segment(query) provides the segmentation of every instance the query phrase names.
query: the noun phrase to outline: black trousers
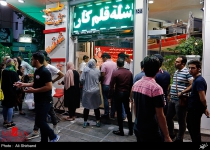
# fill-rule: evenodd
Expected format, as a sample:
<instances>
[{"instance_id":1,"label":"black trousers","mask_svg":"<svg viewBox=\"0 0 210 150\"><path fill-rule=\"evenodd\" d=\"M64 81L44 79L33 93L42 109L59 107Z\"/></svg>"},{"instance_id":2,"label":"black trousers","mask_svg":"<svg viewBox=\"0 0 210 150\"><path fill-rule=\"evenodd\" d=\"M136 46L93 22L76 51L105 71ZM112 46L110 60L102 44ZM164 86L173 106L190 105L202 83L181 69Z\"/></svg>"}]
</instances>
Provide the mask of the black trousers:
<instances>
[{"instance_id":1,"label":"black trousers","mask_svg":"<svg viewBox=\"0 0 210 150\"><path fill-rule=\"evenodd\" d=\"M77 106L69 105L68 108L69 112L69 116L70 118L75 117L76 107Z\"/></svg>"},{"instance_id":2,"label":"black trousers","mask_svg":"<svg viewBox=\"0 0 210 150\"><path fill-rule=\"evenodd\" d=\"M191 137L192 142L201 142L201 136L200 129L201 119L203 112L204 111L198 110L188 110L187 115L187 120L186 118L187 123L187 127Z\"/></svg>"},{"instance_id":3,"label":"black trousers","mask_svg":"<svg viewBox=\"0 0 210 150\"><path fill-rule=\"evenodd\" d=\"M55 111L54 112L54 108L55 107L51 106L49 112L47 113L51 116L51 120L53 125L57 125L57 121ZM39 130L39 126L38 128L37 124L35 120L34 129L32 130L38 131ZM53 104L52 103L52 105L53 105ZM36 108L35 107L35 109L36 109Z\"/></svg>"},{"instance_id":4,"label":"black trousers","mask_svg":"<svg viewBox=\"0 0 210 150\"><path fill-rule=\"evenodd\" d=\"M117 117L119 129L120 132L123 132L123 126L122 111L122 104L123 104L125 109L125 113L127 114L128 123L129 131L133 131L132 119L132 115L129 107L129 100L130 92L116 92L115 95L115 104L117 111Z\"/></svg>"},{"instance_id":5,"label":"black trousers","mask_svg":"<svg viewBox=\"0 0 210 150\"><path fill-rule=\"evenodd\" d=\"M87 121L89 113L89 110L91 109L84 108L83 114L84 118L84 121ZM100 112L99 108L95 109L94 108L95 118L96 116L96 121L99 120L100 120Z\"/></svg>"}]
</instances>

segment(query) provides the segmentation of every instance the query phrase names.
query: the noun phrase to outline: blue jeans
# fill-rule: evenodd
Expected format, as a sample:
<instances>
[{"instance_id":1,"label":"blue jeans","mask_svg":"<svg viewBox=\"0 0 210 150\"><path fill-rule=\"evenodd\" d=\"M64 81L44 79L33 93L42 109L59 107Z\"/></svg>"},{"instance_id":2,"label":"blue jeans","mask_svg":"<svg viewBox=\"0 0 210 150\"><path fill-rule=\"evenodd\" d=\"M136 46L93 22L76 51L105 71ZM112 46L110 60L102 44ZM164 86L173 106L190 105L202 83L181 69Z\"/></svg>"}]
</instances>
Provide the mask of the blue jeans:
<instances>
[{"instance_id":1,"label":"blue jeans","mask_svg":"<svg viewBox=\"0 0 210 150\"><path fill-rule=\"evenodd\" d=\"M111 110L110 114L111 118L114 118L116 110L115 102L114 98L112 98L111 103ZM122 119L126 118L126 115L124 106L122 103Z\"/></svg>"},{"instance_id":2,"label":"blue jeans","mask_svg":"<svg viewBox=\"0 0 210 150\"><path fill-rule=\"evenodd\" d=\"M46 120L47 116L47 115L49 111L52 106L52 103L48 102L35 102L35 124L40 128L41 136L41 142L48 142L48 136L50 140L52 140L56 138L56 136L54 132L49 126Z\"/></svg>"},{"instance_id":3,"label":"blue jeans","mask_svg":"<svg viewBox=\"0 0 210 150\"><path fill-rule=\"evenodd\" d=\"M179 105L179 101L171 100L168 105L168 109L167 113L166 118L169 134L171 136L175 135L174 134L174 124L173 119L175 115L177 116L179 127L178 136L176 137L180 140L183 140L183 138L186 128L186 116L187 112L186 107L183 107Z\"/></svg>"},{"instance_id":4,"label":"blue jeans","mask_svg":"<svg viewBox=\"0 0 210 150\"><path fill-rule=\"evenodd\" d=\"M13 110L13 107L9 108L5 106L3 106L3 112L2 110L3 113L4 121L7 121L9 124L12 120Z\"/></svg>"},{"instance_id":5,"label":"blue jeans","mask_svg":"<svg viewBox=\"0 0 210 150\"><path fill-rule=\"evenodd\" d=\"M109 115L109 108L108 97L109 89L109 85L104 85L103 83L102 87L102 91L104 102L104 115Z\"/></svg>"}]
</instances>

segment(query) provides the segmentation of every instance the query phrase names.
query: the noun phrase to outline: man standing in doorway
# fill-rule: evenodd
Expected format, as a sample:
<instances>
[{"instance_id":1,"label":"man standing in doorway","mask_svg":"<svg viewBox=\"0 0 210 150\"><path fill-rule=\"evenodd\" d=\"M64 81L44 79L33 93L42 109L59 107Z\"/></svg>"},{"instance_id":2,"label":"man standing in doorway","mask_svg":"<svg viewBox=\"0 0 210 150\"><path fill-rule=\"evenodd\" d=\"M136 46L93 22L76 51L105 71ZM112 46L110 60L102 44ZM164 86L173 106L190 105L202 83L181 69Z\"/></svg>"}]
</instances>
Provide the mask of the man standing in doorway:
<instances>
[{"instance_id":1,"label":"man standing in doorway","mask_svg":"<svg viewBox=\"0 0 210 150\"><path fill-rule=\"evenodd\" d=\"M14 85L20 88L21 87L27 87L27 89L23 90L27 93L34 93L35 109L35 124L40 128L41 134L41 142L48 142L48 138L49 138L51 142L56 142L59 140L60 136L55 134L54 132L49 126L46 120L48 112L52 106L52 100L53 102L52 93L52 80L50 72L45 67L43 64L44 62L44 56L41 52L37 52L32 55L32 57L31 62L32 66L36 68L34 75L34 82L30 83L28 83L16 82Z\"/></svg>"},{"instance_id":2,"label":"man standing in doorway","mask_svg":"<svg viewBox=\"0 0 210 150\"><path fill-rule=\"evenodd\" d=\"M179 97L183 95L189 95L189 93L193 79L192 75L190 75L188 70L185 66L187 62L187 58L184 56L179 56L175 61L175 68L177 69L175 73L174 72L173 81L170 90L170 99L171 99L168 105L168 108L166 118L169 132L171 139L175 139L175 142L183 142L183 139L186 128L186 114L187 108L184 106L180 105L179 101ZM177 138L174 132L174 123L173 119L175 115L177 116L179 127L178 135Z\"/></svg>"},{"instance_id":3,"label":"man standing in doorway","mask_svg":"<svg viewBox=\"0 0 210 150\"><path fill-rule=\"evenodd\" d=\"M132 75L133 73L133 60L129 58L131 57L127 54L125 54L125 63L124 68L125 68L131 71Z\"/></svg>"},{"instance_id":4,"label":"man standing in doorway","mask_svg":"<svg viewBox=\"0 0 210 150\"><path fill-rule=\"evenodd\" d=\"M84 68L89 60L89 57L86 55L84 55L83 58L83 60L79 67L79 73L81 74Z\"/></svg>"},{"instance_id":5,"label":"man standing in doorway","mask_svg":"<svg viewBox=\"0 0 210 150\"><path fill-rule=\"evenodd\" d=\"M190 60L192 61L188 62L189 70L190 73L194 78L192 85L191 93L189 97L188 103L187 122L187 127L189 131L192 141L193 142L201 142L201 135L200 130L201 118L203 113L208 117L210 117L210 114L207 108L206 95L207 88L207 84L204 78L202 77L200 73L201 71L201 62L197 60Z\"/></svg>"},{"instance_id":6,"label":"man standing in doorway","mask_svg":"<svg viewBox=\"0 0 210 150\"><path fill-rule=\"evenodd\" d=\"M104 115L101 117L108 119L109 117L109 108L108 97L109 89L111 78L113 71L117 69L117 67L116 63L111 60L111 56L107 53L103 53L102 56L101 56L104 63L101 66L101 75L102 91L104 102Z\"/></svg>"}]
</instances>

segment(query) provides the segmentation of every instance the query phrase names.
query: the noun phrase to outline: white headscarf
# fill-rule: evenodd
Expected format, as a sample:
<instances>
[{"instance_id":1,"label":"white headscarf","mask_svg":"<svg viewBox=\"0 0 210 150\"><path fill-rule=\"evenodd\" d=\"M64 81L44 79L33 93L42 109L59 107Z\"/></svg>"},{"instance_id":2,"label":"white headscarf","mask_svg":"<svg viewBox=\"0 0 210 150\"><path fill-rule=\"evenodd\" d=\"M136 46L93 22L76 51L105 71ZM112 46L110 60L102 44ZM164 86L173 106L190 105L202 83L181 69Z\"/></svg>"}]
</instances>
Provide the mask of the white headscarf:
<instances>
[{"instance_id":1,"label":"white headscarf","mask_svg":"<svg viewBox=\"0 0 210 150\"><path fill-rule=\"evenodd\" d=\"M87 64L88 65L84 68L83 72L89 72L91 68L92 69L95 69L96 67L96 61L94 59L90 59Z\"/></svg>"}]
</instances>

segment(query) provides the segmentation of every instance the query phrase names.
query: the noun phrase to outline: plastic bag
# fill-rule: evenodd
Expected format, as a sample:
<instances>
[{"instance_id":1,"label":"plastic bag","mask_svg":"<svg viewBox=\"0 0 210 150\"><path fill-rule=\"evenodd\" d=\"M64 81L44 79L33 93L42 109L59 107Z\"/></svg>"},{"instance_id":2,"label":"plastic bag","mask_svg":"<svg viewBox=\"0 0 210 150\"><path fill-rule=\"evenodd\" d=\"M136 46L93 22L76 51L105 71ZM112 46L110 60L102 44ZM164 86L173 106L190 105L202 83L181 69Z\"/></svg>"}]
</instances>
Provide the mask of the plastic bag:
<instances>
[{"instance_id":1,"label":"plastic bag","mask_svg":"<svg viewBox=\"0 0 210 150\"><path fill-rule=\"evenodd\" d=\"M32 93L25 93L25 96L24 101L27 105L29 109L34 109L35 108L34 105L34 94Z\"/></svg>"},{"instance_id":2,"label":"plastic bag","mask_svg":"<svg viewBox=\"0 0 210 150\"><path fill-rule=\"evenodd\" d=\"M0 101L3 101L4 99L4 94L1 88L0 91Z\"/></svg>"},{"instance_id":3,"label":"plastic bag","mask_svg":"<svg viewBox=\"0 0 210 150\"><path fill-rule=\"evenodd\" d=\"M56 92L55 91L56 88L53 86L52 87L52 95L53 97Z\"/></svg>"}]
</instances>

